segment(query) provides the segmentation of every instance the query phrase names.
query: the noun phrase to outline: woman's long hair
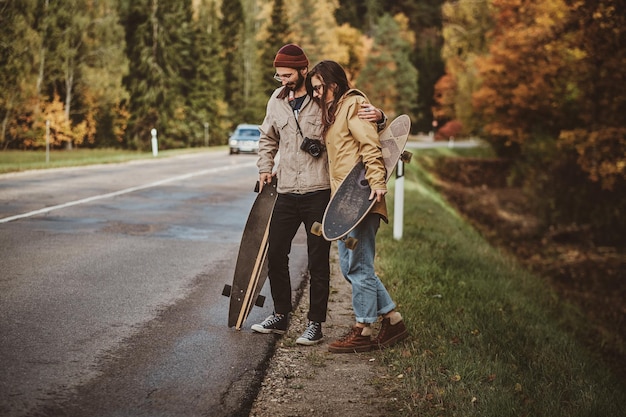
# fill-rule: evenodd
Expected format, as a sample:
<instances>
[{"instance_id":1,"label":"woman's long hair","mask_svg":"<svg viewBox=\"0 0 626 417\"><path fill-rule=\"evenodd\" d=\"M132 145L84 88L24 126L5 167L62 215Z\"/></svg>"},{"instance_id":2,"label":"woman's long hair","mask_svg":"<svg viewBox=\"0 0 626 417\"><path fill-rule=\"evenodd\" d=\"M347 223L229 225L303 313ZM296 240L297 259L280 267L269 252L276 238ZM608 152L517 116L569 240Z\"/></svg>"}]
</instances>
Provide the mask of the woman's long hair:
<instances>
[{"instance_id":1,"label":"woman's long hair","mask_svg":"<svg viewBox=\"0 0 626 417\"><path fill-rule=\"evenodd\" d=\"M351 87L345 71L341 65L334 61L328 60L324 60L315 65L312 70L308 73L305 83L308 94L313 98L313 90L311 80L312 76L318 76L324 85L323 93L321 99L317 99L322 111L322 122L323 126L322 135L324 138L330 126L335 120L335 114L339 100ZM330 94L328 86L335 86L334 95L330 104L327 103L328 99L327 94Z\"/></svg>"}]
</instances>

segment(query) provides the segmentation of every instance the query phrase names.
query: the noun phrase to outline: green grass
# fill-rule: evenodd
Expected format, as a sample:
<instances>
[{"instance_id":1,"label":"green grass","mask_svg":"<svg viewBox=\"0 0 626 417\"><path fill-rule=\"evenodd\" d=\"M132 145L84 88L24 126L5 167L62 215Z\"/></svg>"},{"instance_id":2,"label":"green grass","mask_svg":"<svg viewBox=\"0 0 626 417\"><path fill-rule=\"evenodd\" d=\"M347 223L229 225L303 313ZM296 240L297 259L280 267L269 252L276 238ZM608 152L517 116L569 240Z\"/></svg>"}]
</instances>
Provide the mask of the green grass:
<instances>
[{"instance_id":1,"label":"green grass","mask_svg":"<svg viewBox=\"0 0 626 417\"><path fill-rule=\"evenodd\" d=\"M431 185L427 167L438 157L457 152L444 149L417 152L411 164L405 166L405 221L402 241L393 240L391 225L380 228L377 248L377 265L381 278L398 304L412 336L410 341L381 355L398 386L392 396L399 398L396 416L482 416L480 417L529 416L543 417L610 416L626 415L624 404L626 391L606 367L596 361L574 337L572 330L585 325L583 315L559 299L541 278L524 270L512 259L492 247L445 203ZM486 155L483 149L465 151ZM389 199L391 213L393 204L393 190Z\"/></svg>"},{"instance_id":2,"label":"green grass","mask_svg":"<svg viewBox=\"0 0 626 417\"><path fill-rule=\"evenodd\" d=\"M0 152L0 174L5 173L36 169L43 169L111 163L117 163L140 159L149 159L154 158L151 152L130 151L113 149L75 149L70 151L64 150L55 150L50 152L49 157L49 162L46 162L46 155L45 151L21 151L9 150ZM165 157L185 153L206 151L208 148L185 148L187 149L165 150L159 151L158 157ZM226 150L225 146L219 147L211 147L210 150Z\"/></svg>"}]
</instances>

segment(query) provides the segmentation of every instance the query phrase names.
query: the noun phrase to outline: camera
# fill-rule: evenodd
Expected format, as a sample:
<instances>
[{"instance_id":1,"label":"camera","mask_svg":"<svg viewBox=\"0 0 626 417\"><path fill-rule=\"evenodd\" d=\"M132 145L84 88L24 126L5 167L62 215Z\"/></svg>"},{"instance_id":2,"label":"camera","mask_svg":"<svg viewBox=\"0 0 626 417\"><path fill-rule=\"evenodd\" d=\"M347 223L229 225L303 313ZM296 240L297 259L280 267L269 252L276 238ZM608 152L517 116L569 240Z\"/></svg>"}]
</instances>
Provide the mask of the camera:
<instances>
[{"instance_id":1,"label":"camera","mask_svg":"<svg viewBox=\"0 0 626 417\"><path fill-rule=\"evenodd\" d=\"M318 158L322 153L325 149L325 147L319 139L312 139L305 137L300 147L300 149L308 153L313 157Z\"/></svg>"}]
</instances>

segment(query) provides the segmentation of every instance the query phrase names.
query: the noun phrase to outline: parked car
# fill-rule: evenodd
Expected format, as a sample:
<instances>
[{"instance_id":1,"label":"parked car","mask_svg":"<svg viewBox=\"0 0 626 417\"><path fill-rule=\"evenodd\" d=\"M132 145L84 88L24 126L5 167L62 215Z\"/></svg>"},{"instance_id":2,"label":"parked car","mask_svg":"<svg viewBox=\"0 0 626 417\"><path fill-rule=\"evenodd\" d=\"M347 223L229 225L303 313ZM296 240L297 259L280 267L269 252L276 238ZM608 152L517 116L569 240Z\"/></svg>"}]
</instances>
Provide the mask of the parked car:
<instances>
[{"instance_id":1,"label":"parked car","mask_svg":"<svg viewBox=\"0 0 626 417\"><path fill-rule=\"evenodd\" d=\"M244 152L257 153L259 148L260 131L258 125L248 124L239 124L236 128L232 135L231 135L229 139L230 155Z\"/></svg>"}]
</instances>

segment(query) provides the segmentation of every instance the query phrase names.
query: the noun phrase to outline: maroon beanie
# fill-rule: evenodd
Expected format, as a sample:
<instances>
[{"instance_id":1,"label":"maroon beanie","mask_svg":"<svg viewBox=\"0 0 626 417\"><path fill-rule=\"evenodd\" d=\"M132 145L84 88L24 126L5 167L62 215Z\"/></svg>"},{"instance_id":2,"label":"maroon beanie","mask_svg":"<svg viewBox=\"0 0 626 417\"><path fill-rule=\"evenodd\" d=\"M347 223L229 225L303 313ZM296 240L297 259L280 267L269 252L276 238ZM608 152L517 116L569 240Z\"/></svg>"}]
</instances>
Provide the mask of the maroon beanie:
<instances>
[{"instance_id":1,"label":"maroon beanie","mask_svg":"<svg viewBox=\"0 0 626 417\"><path fill-rule=\"evenodd\" d=\"M274 67L284 67L297 69L307 67L308 69L309 62L307 57L303 50L299 46L295 44L287 44L280 49L277 54L274 60Z\"/></svg>"}]
</instances>

